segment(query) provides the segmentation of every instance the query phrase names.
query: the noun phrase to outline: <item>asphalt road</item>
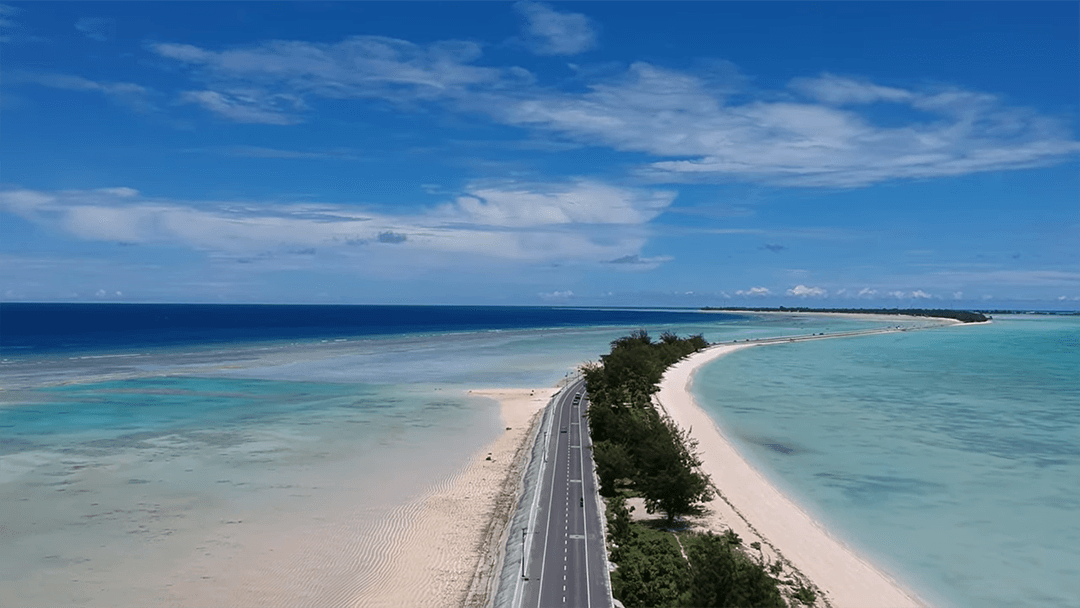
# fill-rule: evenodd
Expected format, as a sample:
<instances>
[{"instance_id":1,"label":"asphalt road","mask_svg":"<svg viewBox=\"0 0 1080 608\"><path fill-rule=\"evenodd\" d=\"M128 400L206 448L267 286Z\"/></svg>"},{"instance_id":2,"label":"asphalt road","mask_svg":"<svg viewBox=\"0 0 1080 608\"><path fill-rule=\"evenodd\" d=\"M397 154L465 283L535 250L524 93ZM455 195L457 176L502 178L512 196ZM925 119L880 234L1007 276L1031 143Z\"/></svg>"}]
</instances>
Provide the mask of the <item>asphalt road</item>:
<instances>
[{"instance_id":1,"label":"asphalt road","mask_svg":"<svg viewBox=\"0 0 1080 608\"><path fill-rule=\"evenodd\" d=\"M546 446L546 461L541 477L541 486L531 545L525 565L525 578L518 606L530 608L606 608L611 606L600 509L597 499L587 421L584 416L587 406L583 380L577 380L561 393L554 406L551 430L544 439Z\"/></svg>"}]
</instances>

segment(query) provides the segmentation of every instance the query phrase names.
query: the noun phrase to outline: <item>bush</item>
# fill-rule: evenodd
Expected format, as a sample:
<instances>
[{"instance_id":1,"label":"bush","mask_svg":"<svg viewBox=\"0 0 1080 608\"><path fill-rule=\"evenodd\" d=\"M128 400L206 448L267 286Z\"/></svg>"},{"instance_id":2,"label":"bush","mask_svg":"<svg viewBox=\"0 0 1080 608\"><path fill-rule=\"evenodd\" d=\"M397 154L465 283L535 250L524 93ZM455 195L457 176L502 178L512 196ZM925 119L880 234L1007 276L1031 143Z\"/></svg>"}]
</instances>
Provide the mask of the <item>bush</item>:
<instances>
[{"instance_id":1,"label":"bush","mask_svg":"<svg viewBox=\"0 0 1080 608\"><path fill-rule=\"evenodd\" d=\"M739 607L752 606L756 608L785 608L785 604L774 579L769 576L760 566L735 549L736 544L727 535L719 536L710 533L683 537L692 573L690 588L685 597L684 605L699 607Z\"/></svg>"},{"instance_id":2,"label":"bush","mask_svg":"<svg viewBox=\"0 0 1080 608\"><path fill-rule=\"evenodd\" d=\"M635 532L629 541L612 552L612 558L619 566L611 575L613 594L628 608L673 608L683 605L681 601L690 583L690 572L673 535L635 524Z\"/></svg>"},{"instance_id":3,"label":"bush","mask_svg":"<svg viewBox=\"0 0 1080 608\"><path fill-rule=\"evenodd\" d=\"M813 606L816 599L816 594L811 590L805 587L801 587L794 593L793 598L808 606Z\"/></svg>"}]
</instances>

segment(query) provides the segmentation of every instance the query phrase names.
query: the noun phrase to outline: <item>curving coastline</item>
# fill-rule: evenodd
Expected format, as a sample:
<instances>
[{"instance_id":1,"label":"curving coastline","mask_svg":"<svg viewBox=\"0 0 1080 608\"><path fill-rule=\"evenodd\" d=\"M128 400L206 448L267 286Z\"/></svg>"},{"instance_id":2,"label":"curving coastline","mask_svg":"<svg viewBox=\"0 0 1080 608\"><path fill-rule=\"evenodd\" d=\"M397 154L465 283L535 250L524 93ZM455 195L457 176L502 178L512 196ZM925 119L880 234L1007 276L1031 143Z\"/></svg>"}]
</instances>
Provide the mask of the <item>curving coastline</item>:
<instances>
[{"instance_id":1,"label":"curving coastline","mask_svg":"<svg viewBox=\"0 0 1080 608\"><path fill-rule=\"evenodd\" d=\"M696 402L690 389L694 374L702 365L735 351L760 345L746 343L717 345L694 354L670 367L665 374L655 397L658 404L681 428L689 430L692 437L697 440L703 471L711 477L719 496L706 506L712 512L701 519L701 524L719 533L730 528L747 542L760 541L764 554L770 559L783 561L816 586L828 604L836 608L863 608L867 606L887 606L895 608L925 608L927 604L837 539L789 498L783 494L743 458L717 425Z\"/></svg>"}]
</instances>

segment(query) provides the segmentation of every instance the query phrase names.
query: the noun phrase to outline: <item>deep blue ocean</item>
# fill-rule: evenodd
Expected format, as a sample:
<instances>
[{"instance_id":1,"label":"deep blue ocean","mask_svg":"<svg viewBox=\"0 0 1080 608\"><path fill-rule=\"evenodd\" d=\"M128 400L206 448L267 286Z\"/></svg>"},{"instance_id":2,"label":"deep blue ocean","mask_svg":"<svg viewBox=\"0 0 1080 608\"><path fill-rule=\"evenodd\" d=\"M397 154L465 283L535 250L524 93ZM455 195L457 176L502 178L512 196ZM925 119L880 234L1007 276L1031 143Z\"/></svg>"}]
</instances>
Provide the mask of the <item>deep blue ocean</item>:
<instances>
[{"instance_id":1,"label":"deep blue ocean","mask_svg":"<svg viewBox=\"0 0 1080 608\"><path fill-rule=\"evenodd\" d=\"M643 309L485 306L303 305L124 304L0 303L0 349L6 354L76 351L109 351L147 347L368 336L590 326L624 326L691 323L700 320L701 312L690 310L647 310Z\"/></svg>"}]
</instances>

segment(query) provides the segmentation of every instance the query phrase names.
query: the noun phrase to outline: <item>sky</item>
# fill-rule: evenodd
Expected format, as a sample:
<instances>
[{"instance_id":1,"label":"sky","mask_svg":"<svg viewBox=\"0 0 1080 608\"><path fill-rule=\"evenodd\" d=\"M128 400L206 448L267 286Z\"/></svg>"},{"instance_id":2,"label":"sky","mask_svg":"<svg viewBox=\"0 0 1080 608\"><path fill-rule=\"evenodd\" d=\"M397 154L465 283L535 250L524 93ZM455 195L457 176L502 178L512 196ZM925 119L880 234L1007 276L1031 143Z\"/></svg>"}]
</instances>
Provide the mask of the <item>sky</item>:
<instances>
[{"instance_id":1,"label":"sky","mask_svg":"<svg viewBox=\"0 0 1080 608\"><path fill-rule=\"evenodd\" d=\"M240 2L11 2L0 5L0 298L4 301L213 302L643 306L796 306L1080 309L1080 4L1073 2L758 2L526 2Z\"/></svg>"}]
</instances>

